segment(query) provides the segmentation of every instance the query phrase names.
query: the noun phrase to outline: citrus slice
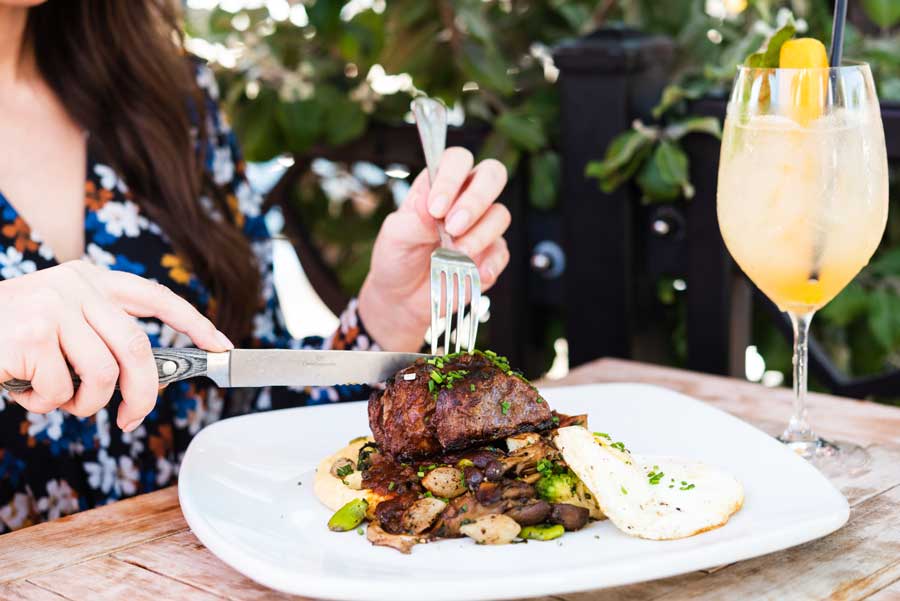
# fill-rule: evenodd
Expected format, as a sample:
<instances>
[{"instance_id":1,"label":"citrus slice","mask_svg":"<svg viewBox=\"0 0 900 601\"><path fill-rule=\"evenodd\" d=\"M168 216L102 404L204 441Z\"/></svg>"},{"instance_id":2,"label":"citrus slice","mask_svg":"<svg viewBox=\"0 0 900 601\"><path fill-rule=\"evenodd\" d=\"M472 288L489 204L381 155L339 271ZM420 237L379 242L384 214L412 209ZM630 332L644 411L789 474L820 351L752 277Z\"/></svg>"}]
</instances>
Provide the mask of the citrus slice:
<instances>
[{"instance_id":1,"label":"citrus slice","mask_svg":"<svg viewBox=\"0 0 900 601\"><path fill-rule=\"evenodd\" d=\"M785 103L789 115L803 126L807 125L813 120L823 115L826 99L828 73L826 70L829 66L826 48L819 40L812 38L799 38L786 41L780 48L779 67L785 69L798 69L803 71L791 75L790 97Z\"/></svg>"}]
</instances>

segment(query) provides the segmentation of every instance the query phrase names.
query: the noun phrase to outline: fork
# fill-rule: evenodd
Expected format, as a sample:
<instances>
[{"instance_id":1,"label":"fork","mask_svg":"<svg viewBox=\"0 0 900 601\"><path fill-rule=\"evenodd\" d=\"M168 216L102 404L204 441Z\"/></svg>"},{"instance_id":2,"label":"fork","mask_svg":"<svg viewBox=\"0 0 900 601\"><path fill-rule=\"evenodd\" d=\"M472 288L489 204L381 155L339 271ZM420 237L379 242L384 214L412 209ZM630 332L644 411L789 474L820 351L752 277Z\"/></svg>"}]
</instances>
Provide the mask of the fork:
<instances>
[{"instance_id":1,"label":"fork","mask_svg":"<svg viewBox=\"0 0 900 601\"><path fill-rule=\"evenodd\" d=\"M478 310L481 300L481 284L477 266L469 256L452 248L452 240L445 230L443 220L438 220L437 227L441 244L431 255L430 266L431 340L431 354L437 354L438 347L442 286L446 289L444 327L444 354L449 354L453 319L453 282L456 278L457 314L457 324L455 352L459 352L464 339L468 353L474 349L478 325ZM429 178L432 185L436 179L439 163L446 146L447 120L446 107L439 101L425 97L418 97L412 101L411 106L424 152ZM466 279L468 279L471 293L471 304L468 320L464 319L466 303Z\"/></svg>"}]
</instances>

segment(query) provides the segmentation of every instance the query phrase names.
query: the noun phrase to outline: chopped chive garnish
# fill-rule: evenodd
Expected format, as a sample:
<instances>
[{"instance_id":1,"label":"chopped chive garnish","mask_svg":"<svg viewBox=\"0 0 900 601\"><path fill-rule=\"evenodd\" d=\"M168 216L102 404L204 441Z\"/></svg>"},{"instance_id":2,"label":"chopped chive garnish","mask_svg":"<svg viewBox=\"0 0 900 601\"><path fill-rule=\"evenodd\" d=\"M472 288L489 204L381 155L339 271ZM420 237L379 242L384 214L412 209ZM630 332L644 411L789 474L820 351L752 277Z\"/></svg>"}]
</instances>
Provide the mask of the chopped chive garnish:
<instances>
[{"instance_id":1,"label":"chopped chive garnish","mask_svg":"<svg viewBox=\"0 0 900 601\"><path fill-rule=\"evenodd\" d=\"M395 489L396 485L397 484L393 481L391 481L388 486L388 490L391 491L392 491Z\"/></svg>"},{"instance_id":2,"label":"chopped chive garnish","mask_svg":"<svg viewBox=\"0 0 900 601\"><path fill-rule=\"evenodd\" d=\"M622 487L621 485L620 489L623 495L627 495L628 493L628 492L623 485Z\"/></svg>"},{"instance_id":3,"label":"chopped chive garnish","mask_svg":"<svg viewBox=\"0 0 900 601\"><path fill-rule=\"evenodd\" d=\"M501 409L501 411L503 415L507 415L509 411L510 405L509 401L504 401L500 403Z\"/></svg>"}]
</instances>

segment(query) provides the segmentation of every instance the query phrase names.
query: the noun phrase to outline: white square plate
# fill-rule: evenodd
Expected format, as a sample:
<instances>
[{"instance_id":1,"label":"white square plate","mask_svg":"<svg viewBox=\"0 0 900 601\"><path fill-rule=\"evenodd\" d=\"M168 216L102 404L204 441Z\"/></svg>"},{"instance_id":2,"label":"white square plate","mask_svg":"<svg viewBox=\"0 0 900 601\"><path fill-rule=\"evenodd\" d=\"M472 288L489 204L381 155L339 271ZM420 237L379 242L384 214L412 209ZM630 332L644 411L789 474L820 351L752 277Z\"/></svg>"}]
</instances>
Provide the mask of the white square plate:
<instances>
[{"instance_id":1,"label":"white square plate","mask_svg":"<svg viewBox=\"0 0 900 601\"><path fill-rule=\"evenodd\" d=\"M445 540L415 547L411 556L369 544L363 535L330 532L325 525L331 513L314 498L312 483L316 464L355 437L369 432L365 403L336 404L244 416L219 422L201 431L189 446L180 472L179 495L184 516L198 538L223 561L258 582L283 591L317 598L356 601L407 600L454 601L529 597L615 586L665 577L742 560L796 545L832 533L847 521L850 508L841 493L814 468L766 434L732 416L696 400L659 387L631 384L611 384L547 389L543 394L555 409L568 414L588 413L590 429L608 432L638 453L683 456L723 467L740 480L745 488L745 506L724 527L683 540L657 542L628 537L605 520L554 541L493 547L476 545L468 539Z\"/></svg>"}]
</instances>

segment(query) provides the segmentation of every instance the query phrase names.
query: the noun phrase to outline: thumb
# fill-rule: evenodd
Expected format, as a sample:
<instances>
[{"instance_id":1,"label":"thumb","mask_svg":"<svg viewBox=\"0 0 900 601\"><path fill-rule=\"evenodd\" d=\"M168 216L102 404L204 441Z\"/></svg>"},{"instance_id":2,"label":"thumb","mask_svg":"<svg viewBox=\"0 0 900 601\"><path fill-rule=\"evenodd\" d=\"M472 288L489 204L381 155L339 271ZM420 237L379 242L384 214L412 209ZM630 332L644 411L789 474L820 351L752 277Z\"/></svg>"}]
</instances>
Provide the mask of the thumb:
<instances>
[{"instance_id":1,"label":"thumb","mask_svg":"<svg viewBox=\"0 0 900 601\"><path fill-rule=\"evenodd\" d=\"M428 214L424 208L413 211L398 210L386 217L377 241L396 248L413 247L425 245L432 246L440 241L434 220ZM427 196L423 196L423 203L427 201Z\"/></svg>"}]
</instances>

